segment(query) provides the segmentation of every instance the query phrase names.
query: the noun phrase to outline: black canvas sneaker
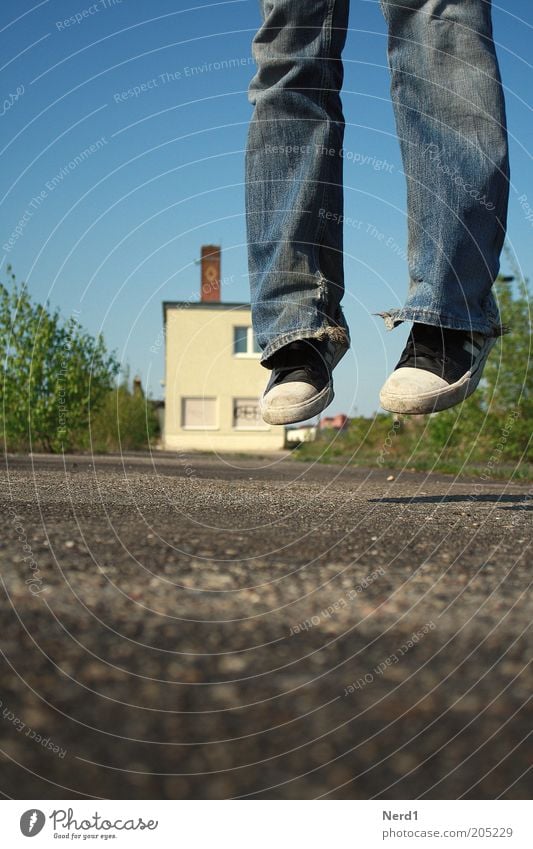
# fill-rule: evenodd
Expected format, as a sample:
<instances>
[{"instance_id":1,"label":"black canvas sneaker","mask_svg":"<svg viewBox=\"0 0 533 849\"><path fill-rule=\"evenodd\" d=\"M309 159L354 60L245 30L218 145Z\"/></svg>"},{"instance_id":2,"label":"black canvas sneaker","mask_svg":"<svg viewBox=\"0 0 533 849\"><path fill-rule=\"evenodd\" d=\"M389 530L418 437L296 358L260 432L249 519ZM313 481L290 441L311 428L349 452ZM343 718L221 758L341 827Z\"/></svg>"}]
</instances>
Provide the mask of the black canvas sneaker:
<instances>
[{"instance_id":1,"label":"black canvas sneaker","mask_svg":"<svg viewBox=\"0 0 533 849\"><path fill-rule=\"evenodd\" d=\"M419 323L415 323L398 364L381 389L380 400L382 407L391 412L415 415L440 411L460 403L473 393L480 381L485 363L496 339L474 332L453 330Z\"/></svg>"},{"instance_id":2,"label":"black canvas sneaker","mask_svg":"<svg viewBox=\"0 0 533 849\"><path fill-rule=\"evenodd\" d=\"M272 358L272 373L261 401L261 411L264 421L273 425L283 425L304 421L320 413L330 404L334 396L331 372L325 360L323 345L312 340L298 340L282 347Z\"/></svg>"}]
</instances>

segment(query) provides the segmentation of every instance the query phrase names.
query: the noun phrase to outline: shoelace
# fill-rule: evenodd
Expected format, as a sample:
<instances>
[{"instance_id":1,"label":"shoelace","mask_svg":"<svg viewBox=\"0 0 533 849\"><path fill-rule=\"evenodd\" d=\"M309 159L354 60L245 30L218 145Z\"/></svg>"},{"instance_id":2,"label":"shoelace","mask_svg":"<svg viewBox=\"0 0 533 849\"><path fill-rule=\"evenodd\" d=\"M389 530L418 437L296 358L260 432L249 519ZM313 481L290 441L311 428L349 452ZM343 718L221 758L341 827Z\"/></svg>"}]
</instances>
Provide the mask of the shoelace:
<instances>
[{"instance_id":1,"label":"shoelace","mask_svg":"<svg viewBox=\"0 0 533 849\"><path fill-rule=\"evenodd\" d=\"M286 375L299 372L304 374L312 380L314 376L318 378L322 371L324 366L323 361L319 352L311 346L308 346L297 353L301 354L298 356L294 348L290 349L284 353L284 358L279 361L274 367L270 385L274 385L283 381Z\"/></svg>"},{"instance_id":2,"label":"shoelace","mask_svg":"<svg viewBox=\"0 0 533 849\"><path fill-rule=\"evenodd\" d=\"M278 363L275 363L274 367L277 371L308 370L314 370L321 367L323 361L320 354L313 345L309 345L298 349L289 347Z\"/></svg>"},{"instance_id":3,"label":"shoelace","mask_svg":"<svg viewBox=\"0 0 533 849\"><path fill-rule=\"evenodd\" d=\"M302 363L304 364L294 365L277 366L275 369L276 377L273 383L277 383L283 380L283 376L288 373L297 372L304 372L310 375L317 372L317 365L314 363Z\"/></svg>"},{"instance_id":4,"label":"shoelace","mask_svg":"<svg viewBox=\"0 0 533 849\"><path fill-rule=\"evenodd\" d=\"M411 359L418 360L422 358L426 358L438 362L446 363L449 362L449 358L444 354L443 350L437 350L417 341L410 337L405 348L399 363L403 364L404 363Z\"/></svg>"}]
</instances>

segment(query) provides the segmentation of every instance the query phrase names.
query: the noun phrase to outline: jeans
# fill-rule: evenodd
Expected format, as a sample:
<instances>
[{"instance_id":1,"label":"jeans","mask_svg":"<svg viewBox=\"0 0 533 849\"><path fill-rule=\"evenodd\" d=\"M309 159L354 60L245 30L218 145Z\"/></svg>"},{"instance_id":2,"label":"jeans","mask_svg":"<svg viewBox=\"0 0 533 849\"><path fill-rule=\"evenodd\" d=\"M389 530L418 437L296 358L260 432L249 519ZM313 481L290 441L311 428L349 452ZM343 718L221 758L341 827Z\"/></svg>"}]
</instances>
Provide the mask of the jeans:
<instances>
[{"instance_id":1,"label":"jeans","mask_svg":"<svg viewBox=\"0 0 533 849\"><path fill-rule=\"evenodd\" d=\"M509 185L508 149L504 100L492 35L490 0L380 0L389 30L388 51L393 105L407 186L409 288L404 307L380 313L388 330L405 320L492 335L501 333L499 313L491 288L499 270L499 259L505 236ZM341 305L344 289L343 248L343 155L344 119L340 94L343 80L342 54L348 26L349 0L260 0L262 23L251 45L257 68L249 86L248 99L255 107L249 127L245 162L247 239L253 325L262 353L261 364L271 368L270 356L291 341L308 338L326 341L334 365L350 346L349 332Z\"/></svg>"}]
</instances>

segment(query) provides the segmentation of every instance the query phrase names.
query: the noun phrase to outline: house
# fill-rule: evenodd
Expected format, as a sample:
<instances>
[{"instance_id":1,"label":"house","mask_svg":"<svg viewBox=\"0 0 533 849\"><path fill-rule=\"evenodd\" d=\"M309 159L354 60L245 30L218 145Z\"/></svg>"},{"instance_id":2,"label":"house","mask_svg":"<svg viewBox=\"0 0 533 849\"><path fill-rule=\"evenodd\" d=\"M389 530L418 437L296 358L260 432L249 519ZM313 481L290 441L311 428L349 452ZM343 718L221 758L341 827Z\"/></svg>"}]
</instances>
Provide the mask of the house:
<instances>
[{"instance_id":1,"label":"house","mask_svg":"<svg viewBox=\"0 0 533 849\"><path fill-rule=\"evenodd\" d=\"M339 431L343 431L348 427L349 421L348 416L344 414L337 414L336 416L324 417L320 420L319 426L320 430L327 429L333 429Z\"/></svg>"},{"instance_id":2,"label":"house","mask_svg":"<svg viewBox=\"0 0 533 849\"><path fill-rule=\"evenodd\" d=\"M285 443L285 428L268 426L260 417L259 400L268 379L268 373L260 364L260 351L252 329L250 304L246 303L221 301L221 249L217 245L202 246L200 299L196 301L175 301L163 303L165 347L165 419L163 447L169 450L186 450L256 452L282 450Z\"/></svg>"},{"instance_id":3,"label":"house","mask_svg":"<svg viewBox=\"0 0 533 849\"><path fill-rule=\"evenodd\" d=\"M317 429L315 425L301 425L296 427L288 427L286 431L286 442L290 445L297 445L306 442L311 442L315 440Z\"/></svg>"}]
</instances>

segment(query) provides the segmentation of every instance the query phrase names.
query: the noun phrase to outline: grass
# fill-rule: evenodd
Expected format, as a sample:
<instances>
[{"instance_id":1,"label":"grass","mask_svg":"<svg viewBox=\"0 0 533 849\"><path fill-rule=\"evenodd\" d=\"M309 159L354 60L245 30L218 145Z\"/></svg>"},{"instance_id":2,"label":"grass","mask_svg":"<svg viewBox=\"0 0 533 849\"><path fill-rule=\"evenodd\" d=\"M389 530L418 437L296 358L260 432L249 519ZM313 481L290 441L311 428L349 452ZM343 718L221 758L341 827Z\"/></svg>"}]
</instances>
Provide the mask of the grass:
<instances>
[{"instance_id":1,"label":"grass","mask_svg":"<svg viewBox=\"0 0 533 849\"><path fill-rule=\"evenodd\" d=\"M377 468L394 471L431 471L459 476L480 478L486 482L493 480L508 480L528 482L533 480L533 464L527 452L527 428L508 427L499 419L466 420L457 428L457 419L444 420L440 417L418 417L414 419L394 420L391 416L378 415L371 419L360 418L352 419L344 432L325 430L318 433L315 441L302 444L294 449L292 457L295 461L311 461L365 468Z\"/></svg>"}]
</instances>

